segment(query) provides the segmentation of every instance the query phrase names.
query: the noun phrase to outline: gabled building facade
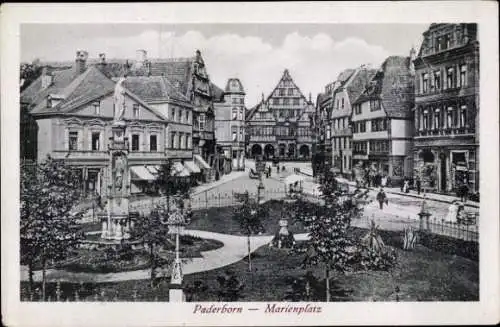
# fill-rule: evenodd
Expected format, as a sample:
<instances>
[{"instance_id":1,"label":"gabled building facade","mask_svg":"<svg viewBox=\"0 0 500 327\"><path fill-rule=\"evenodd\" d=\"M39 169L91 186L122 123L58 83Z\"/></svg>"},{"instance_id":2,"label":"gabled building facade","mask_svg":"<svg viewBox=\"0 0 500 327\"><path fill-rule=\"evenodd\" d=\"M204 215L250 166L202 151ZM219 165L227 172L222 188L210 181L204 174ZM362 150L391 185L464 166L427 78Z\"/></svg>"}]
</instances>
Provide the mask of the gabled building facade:
<instances>
[{"instance_id":1,"label":"gabled building facade","mask_svg":"<svg viewBox=\"0 0 500 327\"><path fill-rule=\"evenodd\" d=\"M37 140L37 160L43 160L48 155L56 159L62 159L79 172L83 191L89 194L99 193L106 188L106 178L109 155L107 150L115 108L113 98L115 83L94 66L86 66L87 52L78 50L74 67L41 76L21 94L21 98L29 109L30 114L36 121L38 127ZM129 162L132 172L135 167L153 167L162 164L166 159L165 150L165 131L167 123L158 112L129 90L125 89L125 101L126 109L124 118L128 125L127 130L130 147Z\"/></svg>"},{"instance_id":2,"label":"gabled building facade","mask_svg":"<svg viewBox=\"0 0 500 327\"><path fill-rule=\"evenodd\" d=\"M245 90L240 80L236 78L230 78L227 82L224 90L220 92L220 97L214 100L215 112L215 122L216 140L217 146L222 154L223 166L221 170L224 173L228 173L234 170L245 170L245 116L246 112L245 101Z\"/></svg>"},{"instance_id":3,"label":"gabled building facade","mask_svg":"<svg viewBox=\"0 0 500 327\"><path fill-rule=\"evenodd\" d=\"M316 112L310 96L308 100L294 82L288 70L285 70L279 82L266 99L262 96L261 102L249 111L246 117L247 143L247 156L253 157L262 156L268 160L276 158L282 160L310 160L313 141L311 127L311 120Z\"/></svg>"},{"instance_id":4,"label":"gabled building facade","mask_svg":"<svg viewBox=\"0 0 500 327\"><path fill-rule=\"evenodd\" d=\"M424 39L414 65L416 72L416 80L414 122L415 127L414 140L414 151L415 175L420 178L424 190L434 192L454 192L465 183L472 192L479 192L479 47L476 24L431 24L427 31L423 32Z\"/></svg>"},{"instance_id":5,"label":"gabled building facade","mask_svg":"<svg viewBox=\"0 0 500 327\"><path fill-rule=\"evenodd\" d=\"M330 135L329 140L331 144L332 152L333 171L341 175L346 178L352 178L352 131L351 126L352 104L365 89L368 83L373 77L376 71L365 66L361 66L356 69L348 69L339 74L332 97L332 108L329 118L330 123L327 130L327 135Z\"/></svg>"},{"instance_id":6,"label":"gabled building facade","mask_svg":"<svg viewBox=\"0 0 500 327\"><path fill-rule=\"evenodd\" d=\"M389 177L392 182L398 184L405 177L411 177L412 171L412 139L413 131L412 110L414 103L414 74L411 68L411 57L390 56L386 59L361 95L352 104L351 124L353 136L352 151L354 161L352 165L369 169L371 178L377 175Z\"/></svg>"}]
</instances>

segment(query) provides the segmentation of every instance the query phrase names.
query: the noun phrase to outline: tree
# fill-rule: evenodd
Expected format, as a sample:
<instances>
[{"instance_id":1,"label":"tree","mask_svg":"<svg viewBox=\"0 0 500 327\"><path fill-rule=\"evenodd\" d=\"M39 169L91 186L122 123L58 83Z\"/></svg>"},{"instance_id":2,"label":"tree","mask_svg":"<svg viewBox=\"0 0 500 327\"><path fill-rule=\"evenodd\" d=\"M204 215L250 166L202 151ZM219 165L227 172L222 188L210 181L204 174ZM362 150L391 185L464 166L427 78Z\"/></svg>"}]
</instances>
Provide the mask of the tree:
<instances>
[{"instance_id":1,"label":"tree","mask_svg":"<svg viewBox=\"0 0 500 327\"><path fill-rule=\"evenodd\" d=\"M350 193L344 188L340 188L332 173L327 172L321 176L320 184L320 189L322 193L320 201L314 203L300 199L296 203L296 218L301 221L304 226L309 233L309 239L300 247L295 250L306 254L303 264L307 266L312 265L323 265L325 270L326 302L330 301L330 271L344 272L348 267L351 256L348 250L351 242L347 235L351 219L359 215L362 209L356 205L356 195L360 192Z\"/></svg>"},{"instance_id":2,"label":"tree","mask_svg":"<svg viewBox=\"0 0 500 327\"><path fill-rule=\"evenodd\" d=\"M22 264L28 264L30 291L33 285L33 268L36 262L42 265L42 298L45 299L47 260L63 260L70 250L74 248L83 236L79 231L76 222L81 216L81 212L72 212L80 197L80 187L78 178L75 172L61 160L55 160L49 157L43 163L36 165L21 165L21 191L20 226L21 258Z\"/></svg>"},{"instance_id":3,"label":"tree","mask_svg":"<svg viewBox=\"0 0 500 327\"><path fill-rule=\"evenodd\" d=\"M168 236L169 227L165 224L168 218L168 212L163 208L158 206L152 210L149 217L142 215L138 217L131 231L131 235L133 239L137 239L142 241L144 245L147 245L149 252L149 259L151 271L150 277L152 287L154 284L155 277L155 272L157 268L162 266L165 262L159 257L159 250L166 245L173 245Z\"/></svg>"},{"instance_id":4,"label":"tree","mask_svg":"<svg viewBox=\"0 0 500 327\"><path fill-rule=\"evenodd\" d=\"M25 89L34 81L41 75L43 67L41 66L40 65L39 60L35 60L31 63L25 63L21 64L20 69L20 90L21 92Z\"/></svg>"},{"instance_id":5,"label":"tree","mask_svg":"<svg viewBox=\"0 0 500 327\"><path fill-rule=\"evenodd\" d=\"M167 211L170 211L170 200L172 196L176 194L180 194L184 197L188 197L190 190L190 184L187 182L176 176L172 176L173 164L171 160L168 160L166 164L161 165L158 174L156 181L156 185L161 194L166 195L167 205Z\"/></svg>"},{"instance_id":6,"label":"tree","mask_svg":"<svg viewBox=\"0 0 500 327\"><path fill-rule=\"evenodd\" d=\"M239 205L235 209L233 215L234 219L238 221L245 234L247 237L248 257L249 271L252 271L251 264L251 256L250 237L252 233L256 233L264 231L262 223L262 218L266 215L267 211L263 206L259 205L255 199L250 198L248 191L244 193L235 193L235 198Z\"/></svg>"}]
</instances>

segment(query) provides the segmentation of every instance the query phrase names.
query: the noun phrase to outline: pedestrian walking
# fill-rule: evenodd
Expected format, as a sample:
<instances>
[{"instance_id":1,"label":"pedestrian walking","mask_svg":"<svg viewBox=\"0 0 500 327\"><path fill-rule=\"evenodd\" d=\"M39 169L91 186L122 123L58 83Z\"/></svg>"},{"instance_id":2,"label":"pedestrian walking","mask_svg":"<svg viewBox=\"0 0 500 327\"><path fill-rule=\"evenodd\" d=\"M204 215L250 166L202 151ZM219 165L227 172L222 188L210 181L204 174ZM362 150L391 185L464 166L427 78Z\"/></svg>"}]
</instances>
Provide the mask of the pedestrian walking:
<instances>
[{"instance_id":1,"label":"pedestrian walking","mask_svg":"<svg viewBox=\"0 0 500 327\"><path fill-rule=\"evenodd\" d=\"M421 191L421 182L419 177L417 177L416 182L416 186L418 195L420 195Z\"/></svg>"},{"instance_id":2,"label":"pedestrian walking","mask_svg":"<svg viewBox=\"0 0 500 327\"><path fill-rule=\"evenodd\" d=\"M406 178L405 176L401 182L400 189L401 192L405 191L404 190L404 186L406 179Z\"/></svg>"},{"instance_id":3,"label":"pedestrian walking","mask_svg":"<svg viewBox=\"0 0 500 327\"><path fill-rule=\"evenodd\" d=\"M376 198L379 203L380 208L382 211L384 203L388 204L386 203L388 202L387 197L383 189L384 188L380 188L380 189L376 197Z\"/></svg>"},{"instance_id":4,"label":"pedestrian walking","mask_svg":"<svg viewBox=\"0 0 500 327\"><path fill-rule=\"evenodd\" d=\"M407 178L404 182L403 189L404 193L409 193L409 181Z\"/></svg>"}]
</instances>

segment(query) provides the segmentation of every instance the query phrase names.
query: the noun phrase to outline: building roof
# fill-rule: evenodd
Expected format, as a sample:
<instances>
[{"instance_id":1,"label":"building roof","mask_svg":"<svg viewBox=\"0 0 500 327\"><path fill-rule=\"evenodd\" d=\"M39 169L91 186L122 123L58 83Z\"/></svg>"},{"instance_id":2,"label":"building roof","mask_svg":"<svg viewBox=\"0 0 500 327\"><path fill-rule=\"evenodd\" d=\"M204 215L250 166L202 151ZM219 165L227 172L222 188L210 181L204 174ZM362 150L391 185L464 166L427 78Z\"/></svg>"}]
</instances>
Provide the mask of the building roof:
<instances>
[{"instance_id":1,"label":"building roof","mask_svg":"<svg viewBox=\"0 0 500 327\"><path fill-rule=\"evenodd\" d=\"M213 83L211 81L210 86L210 91L214 101L219 102L223 102L224 100L224 90L223 90L219 87Z\"/></svg>"},{"instance_id":2,"label":"building roof","mask_svg":"<svg viewBox=\"0 0 500 327\"><path fill-rule=\"evenodd\" d=\"M225 90L225 93L236 93L245 94L245 91L243 86L241 82L238 78L229 78L226 84Z\"/></svg>"},{"instance_id":3,"label":"building roof","mask_svg":"<svg viewBox=\"0 0 500 327\"><path fill-rule=\"evenodd\" d=\"M106 95L114 91L115 83L94 67L90 66L82 74L76 75L73 69L69 69L53 72L53 83L48 87L42 90L41 85L42 75L24 91L21 97L30 102L35 107L30 111L34 113L67 112L79 106ZM56 94L62 96L63 100L55 107L48 108L45 101L50 94Z\"/></svg>"},{"instance_id":4,"label":"building roof","mask_svg":"<svg viewBox=\"0 0 500 327\"><path fill-rule=\"evenodd\" d=\"M368 82L374 77L377 71L374 69L360 68L356 74L352 74L351 77L352 81L347 85L347 92L349 99L350 103L352 103L362 94L366 87Z\"/></svg>"},{"instance_id":5,"label":"building roof","mask_svg":"<svg viewBox=\"0 0 500 327\"><path fill-rule=\"evenodd\" d=\"M412 102L414 94L413 81L410 72L410 57L390 56L384 62L369 83L369 85L363 92L354 102L359 103L367 101L371 99L379 99L388 117L397 118L407 118L411 117Z\"/></svg>"},{"instance_id":6,"label":"building roof","mask_svg":"<svg viewBox=\"0 0 500 327\"><path fill-rule=\"evenodd\" d=\"M146 102L151 102L166 101L172 99L187 102L190 100L186 96L182 94L172 85L168 79L162 76L128 76L124 82L124 86Z\"/></svg>"}]
</instances>

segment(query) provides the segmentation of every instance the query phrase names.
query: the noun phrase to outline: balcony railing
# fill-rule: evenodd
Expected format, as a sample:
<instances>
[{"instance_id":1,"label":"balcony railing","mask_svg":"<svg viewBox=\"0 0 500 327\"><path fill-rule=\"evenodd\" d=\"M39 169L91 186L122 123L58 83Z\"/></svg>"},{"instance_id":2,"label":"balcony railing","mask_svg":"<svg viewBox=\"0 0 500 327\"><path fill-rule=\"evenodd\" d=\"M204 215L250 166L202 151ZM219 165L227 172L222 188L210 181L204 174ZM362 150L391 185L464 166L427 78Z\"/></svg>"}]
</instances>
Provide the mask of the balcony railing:
<instances>
[{"instance_id":1,"label":"balcony railing","mask_svg":"<svg viewBox=\"0 0 500 327\"><path fill-rule=\"evenodd\" d=\"M442 136L461 135L472 134L475 132L473 128L467 127L460 127L456 128L450 128L428 129L423 129L416 131L416 136Z\"/></svg>"}]
</instances>

